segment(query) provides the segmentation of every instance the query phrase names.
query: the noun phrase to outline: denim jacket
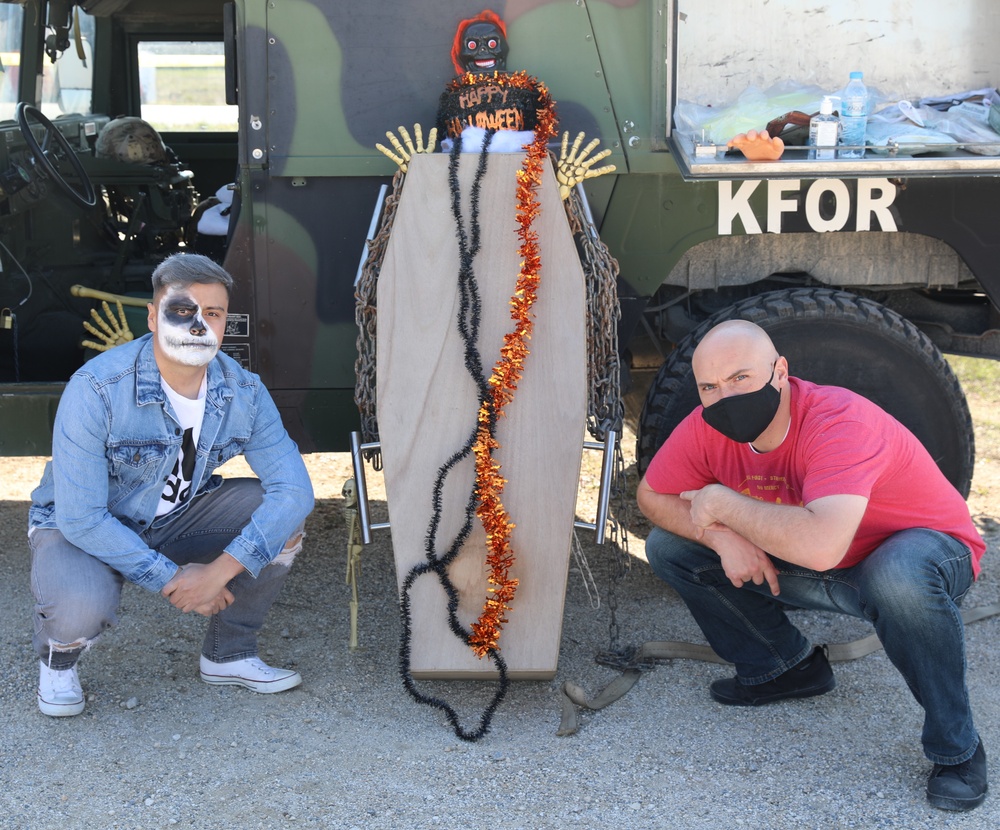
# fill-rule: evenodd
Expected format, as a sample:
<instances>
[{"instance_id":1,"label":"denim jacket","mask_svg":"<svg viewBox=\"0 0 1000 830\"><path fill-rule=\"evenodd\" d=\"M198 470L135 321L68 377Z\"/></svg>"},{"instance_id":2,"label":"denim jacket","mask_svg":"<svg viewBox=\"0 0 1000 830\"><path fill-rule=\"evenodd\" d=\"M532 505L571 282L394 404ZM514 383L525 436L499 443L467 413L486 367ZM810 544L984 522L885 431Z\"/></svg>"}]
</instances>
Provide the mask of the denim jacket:
<instances>
[{"instance_id":1,"label":"denim jacket","mask_svg":"<svg viewBox=\"0 0 1000 830\"><path fill-rule=\"evenodd\" d=\"M196 453L192 498L170 514L155 518L161 494L178 454L183 433L164 394L149 334L92 359L74 374L61 397L53 433L52 457L33 496L28 518L30 527L59 529L68 541L119 571L126 579L152 591L159 591L178 570L174 563L145 544L140 534L155 522L157 527L174 519L200 495L219 487L223 480L212 471L242 453L264 487L264 499L240 534L224 549L254 575L275 558L312 509L314 501L311 483L298 449L283 427L277 408L258 376L245 370L221 352L208 364L205 413Z\"/></svg>"}]
</instances>

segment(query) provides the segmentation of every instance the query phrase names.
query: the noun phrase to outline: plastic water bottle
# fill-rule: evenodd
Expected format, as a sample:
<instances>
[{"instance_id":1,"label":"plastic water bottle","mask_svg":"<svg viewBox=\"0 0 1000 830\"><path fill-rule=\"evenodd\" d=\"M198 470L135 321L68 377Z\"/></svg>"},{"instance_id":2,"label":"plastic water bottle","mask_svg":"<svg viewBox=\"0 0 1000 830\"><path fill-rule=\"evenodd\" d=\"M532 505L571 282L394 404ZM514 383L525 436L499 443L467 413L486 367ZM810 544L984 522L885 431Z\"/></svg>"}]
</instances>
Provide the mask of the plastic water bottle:
<instances>
[{"instance_id":1,"label":"plastic water bottle","mask_svg":"<svg viewBox=\"0 0 1000 830\"><path fill-rule=\"evenodd\" d=\"M824 96L819 113L811 118L809 126L809 146L816 149L810 149L808 155L809 159L834 159L836 155L836 148L840 127L839 119L833 113L833 103L830 96Z\"/></svg>"},{"instance_id":2,"label":"plastic water bottle","mask_svg":"<svg viewBox=\"0 0 1000 830\"><path fill-rule=\"evenodd\" d=\"M850 72L850 80L844 92L840 111L841 133L841 145L854 146L858 149L843 149L838 152L839 158L863 158L866 132L868 101L868 92L862 80L863 73L859 71Z\"/></svg>"}]
</instances>

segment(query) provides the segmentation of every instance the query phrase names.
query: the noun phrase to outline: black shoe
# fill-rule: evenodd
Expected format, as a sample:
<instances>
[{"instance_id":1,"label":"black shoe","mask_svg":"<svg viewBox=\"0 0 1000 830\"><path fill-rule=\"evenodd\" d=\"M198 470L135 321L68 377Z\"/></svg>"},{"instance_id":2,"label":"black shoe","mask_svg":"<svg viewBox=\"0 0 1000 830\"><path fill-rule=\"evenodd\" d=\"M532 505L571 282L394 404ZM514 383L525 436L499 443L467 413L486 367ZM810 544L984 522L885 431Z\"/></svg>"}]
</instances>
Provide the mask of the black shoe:
<instances>
[{"instance_id":1,"label":"black shoe","mask_svg":"<svg viewBox=\"0 0 1000 830\"><path fill-rule=\"evenodd\" d=\"M714 681L710 687L710 695L721 704L743 706L759 706L791 698L805 698L823 694L835 688L835 679L828 660L825 647L817 646L809 656L794 667L772 680L761 684L749 685L741 683L737 677Z\"/></svg>"},{"instance_id":2,"label":"black shoe","mask_svg":"<svg viewBox=\"0 0 1000 830\"><path fill-rule=\"evenodd\" d=\"M927 797L930 804L940 809L958 811L966 811L978 807L984 800L988 791L987 772L987 761L984 747L981 739L974 755L963 763L952 765L934 765L927 784Z\"/></svg>"}]
</instances>

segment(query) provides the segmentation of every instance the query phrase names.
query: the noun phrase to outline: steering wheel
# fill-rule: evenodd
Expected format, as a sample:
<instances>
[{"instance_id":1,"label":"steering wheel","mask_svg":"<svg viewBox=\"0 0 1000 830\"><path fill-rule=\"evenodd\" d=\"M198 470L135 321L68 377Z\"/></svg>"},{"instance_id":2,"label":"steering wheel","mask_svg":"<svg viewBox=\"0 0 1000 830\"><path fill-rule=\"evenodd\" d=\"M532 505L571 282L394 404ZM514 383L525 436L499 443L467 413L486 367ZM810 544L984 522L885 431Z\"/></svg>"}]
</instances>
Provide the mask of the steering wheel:
<instances>
[{"instance_id":1,"label":"steering wheel","mask_svg":"<svg viewBox=\"0 0 1000 830\"><path fill-rule=\"evenodd\" d=\"M48 179L54 182L73 203L83 208L92 208L96 203L96 196L94 188L76 153L61 133L39 109L25 102L20 102L16 109L16 120L23 138L37 165ZM67 160L78 182L77 188L70 184L59 167ZM42 126L45 131L41 144L37 141L31 129L29 117Z\"/></svg>"}]
</instances>

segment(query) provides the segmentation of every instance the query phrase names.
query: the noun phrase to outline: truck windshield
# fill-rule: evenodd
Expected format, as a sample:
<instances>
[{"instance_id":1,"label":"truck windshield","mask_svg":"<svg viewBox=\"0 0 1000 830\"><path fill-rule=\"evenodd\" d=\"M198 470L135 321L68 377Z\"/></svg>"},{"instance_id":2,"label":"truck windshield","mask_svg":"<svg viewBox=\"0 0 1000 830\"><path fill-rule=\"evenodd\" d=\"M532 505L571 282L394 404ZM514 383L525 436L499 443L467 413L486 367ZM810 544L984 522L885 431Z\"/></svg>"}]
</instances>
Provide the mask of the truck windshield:
<instances>
[{"instance_id":1,"label":"truck windshield","mask_svg":"<svg viewBox=\"0 0 1000 830\"><path fill-rule=\"evenodd\" d=\"M71 114L88 115L92 113L93 46L95 25L93 17L78 9L72 15L72 25L69 32L69 47L59 55L54 64L48 57L43 58L40 108L46 116L52 119Z\"/></svg>"},{"instance_id":2,"label":"truck windshield","mask_svg":"<svg viewBox=\"0 0 1000 830\"><path fill-rule=\"evenodd\" d=\"M0 77L0 120L9 120L13 118L18 98L18 83L20 68L20 59L24 12L22 5L0 4L0 63L3 71Z\"/></svg>"}]
</instances>

